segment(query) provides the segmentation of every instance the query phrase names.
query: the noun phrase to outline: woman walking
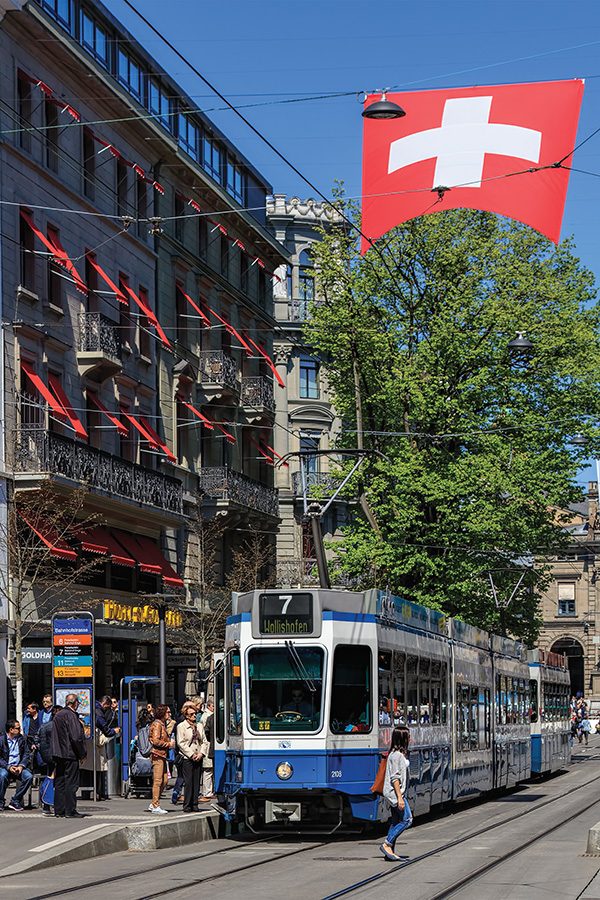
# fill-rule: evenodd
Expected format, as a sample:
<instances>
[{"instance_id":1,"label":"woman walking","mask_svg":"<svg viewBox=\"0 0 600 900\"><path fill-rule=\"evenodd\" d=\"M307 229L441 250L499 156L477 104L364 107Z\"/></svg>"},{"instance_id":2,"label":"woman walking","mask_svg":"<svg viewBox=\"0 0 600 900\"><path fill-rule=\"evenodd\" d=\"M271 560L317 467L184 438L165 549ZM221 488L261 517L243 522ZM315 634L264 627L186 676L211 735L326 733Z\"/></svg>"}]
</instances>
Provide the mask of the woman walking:
<instances>
[{"instance_id":1,"label":"woman walking","mask_svg":"<svg viewBox=\"0 0 600 900\"><path fill-rule=\"evenodd\" d=\"M174 739L169 738L165 723L167 716L170 712L168 705L161 704L157 706L154 713L155 717L150 727L149 734L149 739L151 747L151 756L153 780L152 787L152 801L147 810L155 814L164 814L168 812L160 806L160 796L168 781L166 760L168 751L174 746Z\"/></svg>"},{"instance_id":2,"label":"woman walking","mask_svg":"<svg viewBox=\"0 0 600 900\"><path fill-rule=\"evenodd\" d=\"M391 824L386 839L379 849L387 860L394 861L401 859L394 851L396 841L400 834L412 824L412 814L406 796L408 781L409 766L408 757L408 748L410 737L409 729L405 727L398 727L393 730L389 754L387 761L383 792L384 797L391 809Z\"/></svg>"},{"instance_id":3,"label":"woman walking","mask_svg":"<svg viewBox=\"0 0 600 900\"><path fill-rule=\"evenodd\" d=\"M180 753L183 757L184 805L182 809L186 812L197 812L203 758L207 749L204 729L201 723L196 723L196 709L191 705L186 705L184 715L184 720L177 725L177 745Z\"/></svg>"}]
</instances>

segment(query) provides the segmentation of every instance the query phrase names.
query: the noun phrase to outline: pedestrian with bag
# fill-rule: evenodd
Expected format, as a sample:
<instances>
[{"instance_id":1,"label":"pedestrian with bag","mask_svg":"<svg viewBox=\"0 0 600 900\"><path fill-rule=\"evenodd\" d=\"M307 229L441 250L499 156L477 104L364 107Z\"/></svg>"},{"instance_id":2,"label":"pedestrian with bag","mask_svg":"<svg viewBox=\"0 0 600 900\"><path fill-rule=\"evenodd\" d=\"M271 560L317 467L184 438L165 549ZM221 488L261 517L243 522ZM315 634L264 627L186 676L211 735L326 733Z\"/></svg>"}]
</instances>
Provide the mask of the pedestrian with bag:
<instances>
[{"instance_id":1,"label":"pedestrian with bag","mask_svg":"<svg viewBox=\"0 0 600 900\"><path fill-rule=\"evenodd\" d=\"M202 724L196 721L196 709L190 704L185 707L184 719L177 727L177 746L182 758L182 769L184 785L184 795L185 801L182 809L186 812L198 812L198 800L202 771L202 765L206 743L205 733Z\"/></svg>"},{"instance_id":2,"label":"pedestrian with bag","mask_svg":"<svg viewBox=\"0 0 600 900\"><path fill-rule=\"evenodd\" d=\"M408 749L410 738L409 728L400 727L393 730L389 754L387 759L383 789L383 795L390 808L391 814L391 823L386 839L379 849L385 858L390 861L396 861L402 859L395 852L395 843L400 834L412 824L412 814L406 796L408 786L409 774Z\"/></svg>"},{"instance_id":3,"label":"pedestrian with bag","mask_svg":"<svg viewBox=\"0 0 600 900\"><path fill-rule=\"evenodd\" d=\"M39 745L39 752L44 765L46 774L40 786L40 803L43 809L44 815L51 815L54 802L54 770L55 766L52 756L51 742L54 725L54 716L63 708L59 706L53 706L50 712L50 718L41 725L38 733Z\"/></svg>"},{"instance_id":4,"label":"pedestrian with bag","mask_svg":"<svg viewBox=\"0 0 600 900\"><path fill-rule=\"evenodd\" d=\"M147 810L155 814L162 815L168 812L160 806L160 795L168 783L167 768L167 754L175 745L174 738L169 738L165 722L170 713L169 707L164 704L159 704L154 711L154 720L150 726L149 737L151 748L151 757L153 778L152 789L152 801Z\"/></svg>"},{"instance_id":5,"label":"pedestrian with bag","mask_svg":"<svg viewBox=\"0 0 600 900\"><path fill-rule=\"evenodd\" d=\"M51 739L52 756L55 764L55 778L54 817L83 818L83 814L78 812L76 796L79 785L79 773L80 765L86 757L85 734L83 725L77 713L79 701L75 694L71 693L65 697L65 707L57 712L54 718Z\"/></svg>"}]
</instances>

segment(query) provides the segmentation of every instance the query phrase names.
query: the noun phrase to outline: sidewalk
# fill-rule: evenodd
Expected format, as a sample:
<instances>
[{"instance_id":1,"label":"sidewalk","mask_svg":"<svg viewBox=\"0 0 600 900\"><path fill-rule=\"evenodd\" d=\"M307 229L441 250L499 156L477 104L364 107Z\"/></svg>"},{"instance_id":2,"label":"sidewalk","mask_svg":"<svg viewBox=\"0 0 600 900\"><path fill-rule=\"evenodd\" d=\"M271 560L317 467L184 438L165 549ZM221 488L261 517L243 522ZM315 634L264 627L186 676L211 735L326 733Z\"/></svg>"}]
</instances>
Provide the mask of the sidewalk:
<instances>
[{"instance_id":1,"label":"sidewalk","mask_svg":"<svg viewBox=\"0 0 600 900\"><path fill-rule=\"evenodd\" d=\"M168 810L168 815L156 816L147 811L150 800L117 797L104 802L78 801L78 810L87 817L80 819L66 819L44 816L41 810L36 808L18 813L10 810L0 813L0 878L12 874L15 867L20 871L108 853L126 849L151 850L163 846L173 846L218 836L220 813L210 804L205 804L200 813L183 813L181 807L170 804L170 789L164 795L161 805ZM34 791L34 803L37 798Z\"/></svg>"}]
</instances>

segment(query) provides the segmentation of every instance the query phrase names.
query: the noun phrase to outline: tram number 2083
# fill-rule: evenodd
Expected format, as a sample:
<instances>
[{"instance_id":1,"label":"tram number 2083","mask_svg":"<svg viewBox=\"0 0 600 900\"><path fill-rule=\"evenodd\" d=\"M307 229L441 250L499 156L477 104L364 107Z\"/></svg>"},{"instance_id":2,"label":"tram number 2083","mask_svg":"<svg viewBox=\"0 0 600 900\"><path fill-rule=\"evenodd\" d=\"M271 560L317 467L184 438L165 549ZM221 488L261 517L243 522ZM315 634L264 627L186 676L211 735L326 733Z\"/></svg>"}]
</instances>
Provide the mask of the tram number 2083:
<instances>
[{"instance_id":1,"label":"tram number 2083","mask_svg":"<svg viewBox=\"0 0 600 900\"><path fill-rule=\"evenodd\" d=\"M340 770L332 770L330 773L330 778L332 779L337 778L341 778L342 776L342 771Z\"/></svg>"}]
</instances>

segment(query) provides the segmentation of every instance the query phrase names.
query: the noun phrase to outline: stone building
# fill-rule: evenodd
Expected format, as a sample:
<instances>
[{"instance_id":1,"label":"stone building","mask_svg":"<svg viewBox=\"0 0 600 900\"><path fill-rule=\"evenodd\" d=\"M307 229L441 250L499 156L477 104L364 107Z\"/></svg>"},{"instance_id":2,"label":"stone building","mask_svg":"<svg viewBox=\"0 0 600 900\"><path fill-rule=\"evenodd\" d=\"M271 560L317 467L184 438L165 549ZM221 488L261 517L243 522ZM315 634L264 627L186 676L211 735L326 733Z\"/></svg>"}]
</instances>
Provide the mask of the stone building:
<instances>
[{"instance_id":1,"label":"stone building","mask_svg":"<svg viewBox=\"0 0 600 900\"><path fill-rule=\"evenodd\" d=\"M344 221L335 210L312 200L287 199L286 195L276 194L267 203L268 222L278 242L284 245L290 256L290 262L278 270L279 280L274 287L275 317L279 326L274 341L276 363L285 387L275 387L276 411L275 451L280 456L299 451L326 450L333 448L341 427L341 421L334 408L327 380L326 368L319 357L305 342L303 327L310 314L311 304L320 302L315 290L315 272L311 249L321 236L317 229ZM289 466L278 466L276 473L281 523L277 539L278 579L282 583L315 583L315 554L310 527L304 515L300 465L298 457L289 459ZM326 498L339 470L333 455L307 457L305 464L307 493ZM338 536L349 515L348 500L341 498L334 501L322 522L325 541Z\"/></svg>"},{"instance_id":2,"label":"stone building","mask_svg":"<svg viewBox=\"0 0 600 900\"><path fill-rule=\"evenodd\" d=\"M144 598L165 594L178 607L195 601L188 590L198 558L194 522L199 515L220 520L216 579L223 578L229 556L246 531L261 531L273 545L279 512L272 467L262 463L254 445L259 439L271 444L274 417L272 272L287 258L266 225L267 182L109 12L97 0L1 0L0 5L0 104L2 343L4 446L9 502L49 481L66 495L78 486L87 489L86 512L101 515L103 525L88 539L70 547L75 555L99 554L104 562L96 577L96 690L116 690L123 674L156 674L156 634ZM36 696L50 684L50 666L37 665L25 669L25 697ZM7 647L12 612L0 603L0 655L7 671L15 666ZM48 646L48 623L41 620L27 642L33 646ZM171 671L171 701L180 695L189 672ZM0 676L0 718L12 701L3 697L6 679ZM46 546L52 535L39 534Z\"/></svg>"},{"instance_id":3,"label":"stone building","mask_svg":"<svg viewBox=\"0 0 600 900\"><path fill-rule=\"evenodd\" d=\"M591 481L585 501L570 508L571 521L565 527L570 536L570 544L565 552L551 562L552 581L541 603L542 627L539 638L539 647L567 655L573 692L582 691L585 696L600 701L600 585L598 581L600 544L600 520L598 514L598 491L596 482Z\"/></svg>"}]
</instances>

